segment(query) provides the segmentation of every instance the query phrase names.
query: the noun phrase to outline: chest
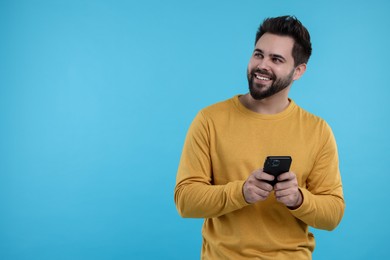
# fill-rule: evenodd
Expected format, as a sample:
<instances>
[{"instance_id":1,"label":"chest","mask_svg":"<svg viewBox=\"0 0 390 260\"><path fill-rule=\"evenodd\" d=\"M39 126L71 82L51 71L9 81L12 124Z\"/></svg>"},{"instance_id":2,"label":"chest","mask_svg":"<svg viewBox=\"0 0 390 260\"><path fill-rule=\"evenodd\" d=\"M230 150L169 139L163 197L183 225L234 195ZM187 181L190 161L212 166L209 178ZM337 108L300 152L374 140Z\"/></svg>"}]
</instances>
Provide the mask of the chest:
<instances>
[{"instance_id":1,"label":"chest","mask_svg":"<svg viewBox=\"0 0 390 260\"><path fill-rule=\"evenodd\" d=\"M215 127L210 135L210 149L213 171L213 177L215 184L224 184L231 181L238 180L244 180L255 170L263 167L264 161L267 156L282 156L287 155L292 157L292 164L290 170L297 175L299 184L304 186L307 178L315 162L321 142L320 137L316 130L309 128L299 122L293 123L281 120L273 122L246 122L231 124L228 123L219 127Z\"/></svg>"}]
</instances>

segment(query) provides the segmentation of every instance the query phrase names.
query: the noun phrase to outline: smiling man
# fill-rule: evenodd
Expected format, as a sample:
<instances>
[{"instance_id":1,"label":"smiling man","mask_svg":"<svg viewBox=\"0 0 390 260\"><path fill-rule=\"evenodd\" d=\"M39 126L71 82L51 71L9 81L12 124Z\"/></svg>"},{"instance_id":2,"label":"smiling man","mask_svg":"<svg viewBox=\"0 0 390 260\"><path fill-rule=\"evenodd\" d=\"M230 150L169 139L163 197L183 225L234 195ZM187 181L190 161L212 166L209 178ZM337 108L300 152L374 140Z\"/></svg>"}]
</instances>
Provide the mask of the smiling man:
<instances>
[{"instance_id":1,"label":"smiling man","mask_svg":"<svg viewBox=\"0 0 390 260\"><path fill-rule=\"evenodd\" d=\"M186 138L178 170L175 191L175 202L182 217L205 218L202 232L203 242L201 259L310 259L315 246L314 236L309 232L309 226L332 231L342 219L345 207L338 163L337 147L332 131L325 121L299 107L288 95L293 82L304 74L312 50L309 33L299 20L291 16L264 19L256 35L255 48L249 62L247 74L249 89L249 93L235 96L230 99L210 106L200 111L191 125ZM290 170L275 176L262 170L266 156L289 156L293 159ZM276 177L276 185L270 184Z\"/></svg>"}]
</instances>

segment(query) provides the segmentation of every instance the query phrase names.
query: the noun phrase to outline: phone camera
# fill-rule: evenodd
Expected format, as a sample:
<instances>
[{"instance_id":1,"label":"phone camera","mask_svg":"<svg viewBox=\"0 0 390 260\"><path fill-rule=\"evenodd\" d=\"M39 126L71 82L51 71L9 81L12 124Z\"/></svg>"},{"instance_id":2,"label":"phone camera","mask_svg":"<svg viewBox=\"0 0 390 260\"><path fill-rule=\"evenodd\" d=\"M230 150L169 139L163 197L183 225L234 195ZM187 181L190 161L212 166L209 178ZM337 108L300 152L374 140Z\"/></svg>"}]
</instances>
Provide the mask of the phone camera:
<instances>
[{"instance_id":1,"label":"phone camera","mask_svg":"<svg viewBox=\"0 0 390 260\"><path fill-rule=\"evenodd\" d=\"M280 164L280 160L273 160L272 163L272 167L278 167Z\"/></svg>"}]
</instances>

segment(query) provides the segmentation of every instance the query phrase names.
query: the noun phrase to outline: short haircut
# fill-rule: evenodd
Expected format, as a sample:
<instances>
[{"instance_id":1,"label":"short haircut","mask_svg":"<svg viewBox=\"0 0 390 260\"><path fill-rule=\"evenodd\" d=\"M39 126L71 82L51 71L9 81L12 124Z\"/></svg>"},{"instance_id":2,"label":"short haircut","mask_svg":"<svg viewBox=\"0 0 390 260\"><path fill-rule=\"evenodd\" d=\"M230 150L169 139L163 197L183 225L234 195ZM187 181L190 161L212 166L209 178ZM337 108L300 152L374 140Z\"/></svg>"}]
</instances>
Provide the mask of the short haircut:
<instances>
[{"instance_id":1,"label":"short haircut","mask_svg":"<svg viewBox=\"0 0 390 260\"><path fill-rule=\"evenodd\" d=\"M277 35L282 36L288 36L294 39L294 44L292 52L292 55L294 59L294 65L297 66L304 63L306 64L311 56L312 50L309 32L295 16L279 16L281 17L269 18L265 19L258 29L256 36L255 45L263 34L268 33Z\"/></svg>"}]
</instances>

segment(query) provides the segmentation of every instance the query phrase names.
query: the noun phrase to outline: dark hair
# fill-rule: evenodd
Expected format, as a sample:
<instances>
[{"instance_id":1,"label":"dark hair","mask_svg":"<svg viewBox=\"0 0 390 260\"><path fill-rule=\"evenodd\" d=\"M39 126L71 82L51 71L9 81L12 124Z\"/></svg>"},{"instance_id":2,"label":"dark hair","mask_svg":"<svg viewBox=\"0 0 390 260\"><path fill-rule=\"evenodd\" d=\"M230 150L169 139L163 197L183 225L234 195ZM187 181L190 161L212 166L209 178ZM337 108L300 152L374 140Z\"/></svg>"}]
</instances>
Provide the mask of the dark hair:
<instances>
[{"instance_id":1,"label":"dark hair","mask_svg":"<svg viewBox=\"0 0 390 260\"><path fill-rule=\"evenodd\" d=\"M295 67L303 63L307 63L311 55L312 49L310 39L310 35L308 31L302 24L295 16L279 16L281 17L269 18L265 19L261 25L260 25L256 34L256 38L255 45L263 34L268 33L283 36L288 36L294 38L294 44L292 54L294 61Z\"/></svg>"}]
</instances>

